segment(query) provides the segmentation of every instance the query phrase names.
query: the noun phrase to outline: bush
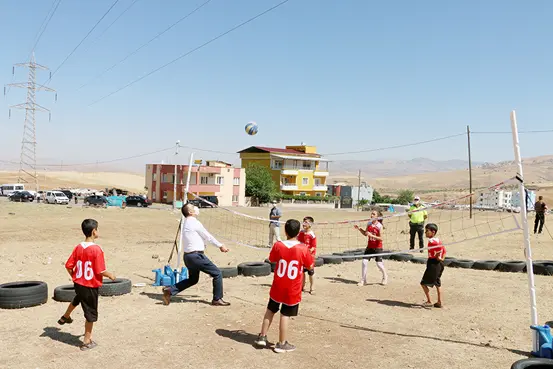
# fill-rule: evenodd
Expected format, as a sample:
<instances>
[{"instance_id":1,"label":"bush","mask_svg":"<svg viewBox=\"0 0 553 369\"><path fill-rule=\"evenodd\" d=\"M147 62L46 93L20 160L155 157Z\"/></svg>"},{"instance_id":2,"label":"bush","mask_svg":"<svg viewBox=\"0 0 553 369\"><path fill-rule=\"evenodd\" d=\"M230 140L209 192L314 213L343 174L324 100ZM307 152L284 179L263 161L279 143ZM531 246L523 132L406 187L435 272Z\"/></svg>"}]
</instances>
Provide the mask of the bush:
<instances>
[{"instance_id":1,"label":"bush","mask_svg":"<svg viewBox=\"0 0 553 369\"><path fill-rule=\"evenodd\" d=\"M280 193L275 196L275 199L278 200L311 201L333 201L337 199L337 197L335 196L310 196L292 195Z\"/></svg>"}]
</instances>

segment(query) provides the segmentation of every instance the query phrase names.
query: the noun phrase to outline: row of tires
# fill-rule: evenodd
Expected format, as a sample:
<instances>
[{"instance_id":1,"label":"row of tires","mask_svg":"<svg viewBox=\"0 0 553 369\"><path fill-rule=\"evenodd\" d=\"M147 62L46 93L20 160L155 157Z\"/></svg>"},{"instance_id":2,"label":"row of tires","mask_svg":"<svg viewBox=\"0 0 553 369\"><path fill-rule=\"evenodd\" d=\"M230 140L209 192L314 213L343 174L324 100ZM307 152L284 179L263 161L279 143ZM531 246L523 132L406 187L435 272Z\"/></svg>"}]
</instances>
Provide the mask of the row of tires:
<instances>
[{"instance_id":1,"label":"row of tires","mask_svg":"<svg viewBox=\"0 0 553 369\"><path fill-rule=\"evenodd\" d=\"M0 308L5 309L17 309L30 307L45 304L48 300L48 286L46 282L38 281L23 281L19 282L11 282L0 285ZM119 278L114 281L106 280L98 292L100 296L117 296L130 293L132 288L132 282L127 279ZM60 302L71 302L75 296L74 285L63 285L54 289L53 299Z\"/></svg>"}]
</instances>

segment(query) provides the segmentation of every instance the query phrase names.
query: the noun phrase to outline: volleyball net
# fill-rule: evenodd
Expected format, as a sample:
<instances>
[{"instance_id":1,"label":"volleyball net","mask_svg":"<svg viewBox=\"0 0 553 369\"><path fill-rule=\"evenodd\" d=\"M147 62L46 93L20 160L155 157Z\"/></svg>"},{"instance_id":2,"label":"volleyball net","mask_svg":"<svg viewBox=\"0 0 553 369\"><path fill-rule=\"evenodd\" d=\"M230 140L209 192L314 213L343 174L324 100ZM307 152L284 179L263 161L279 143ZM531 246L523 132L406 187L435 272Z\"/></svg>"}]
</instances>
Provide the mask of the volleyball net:
<instances>
[{"instance_id":1,"label":"volleyball net","mask_svg":"<svg viewBox=\"0 0 553 369\"><path fill-rule=\"evenodd\" d=\"M422 206L414 210L407 207L382 205L374 205L357 212L352 210L311 207L307 206L303 208L281 205L282 217L279 222L280 237L285 240L284 223L289 219L296 219L300 221L306 216L312 216L315 221L312 227L317 239L317 254L343 253L347 251L365 249L368 239L353 227L365 229L372 220L370 215L373 210L380 211L378 219L382 222L383 249L391 253L419 251L419 234L414 231L416 227L411 227L410 222L421 215L426 223L434 223L439 227L438 235L444 245L457 244L485 239L522 229L517 217L524 200L518 192L518 181L514 177L493 185L477 189L470 193L462 194L455 198L439 202L422 202ZM199 218L204 225L216 238L228 245L262 249L270 249L270 208L266 207L221 207L198 196L193 197L202 204ZM414 238L414 250L410 250L411 238ZM423 235L423 245L425 249L427 241ZM472 201L472 211L469 209Z\"/></svg>"}]
</instances>

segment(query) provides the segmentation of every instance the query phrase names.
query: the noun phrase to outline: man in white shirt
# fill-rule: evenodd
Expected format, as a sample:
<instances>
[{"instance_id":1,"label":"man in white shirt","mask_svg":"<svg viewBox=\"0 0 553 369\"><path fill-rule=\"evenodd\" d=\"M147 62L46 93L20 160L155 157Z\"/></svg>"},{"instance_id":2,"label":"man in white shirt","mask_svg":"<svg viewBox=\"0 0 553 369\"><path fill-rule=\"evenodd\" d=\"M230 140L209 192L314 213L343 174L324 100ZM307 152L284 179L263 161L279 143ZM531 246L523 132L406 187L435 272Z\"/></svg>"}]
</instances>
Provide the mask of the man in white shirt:
<instances>
[{"instance_id":1,"label":"man in white shirt","mask_svg":"<svg viewBox=\"0 0 553 369\"><path fill-rule=\"evenodd\" d=\"M218 241L206 230L202 224L196 217L199 213L199 209L191 204L185 204L181 210L185 219L181 227L181 245L184 255L184 262L189 272L189 278L181 281L171 286L163 288L163 300L165 305L169 305L171 297L188 288L196 284L199 280L200 271L209 274L213 279L213 296L212 305L217 306L228 306L231 304L223 300L223 281L222 274L218 267L212 263L204 253L205 247L204 241L209 242L219 248L220 251L225 253L229 251L223 244Z\"/></svg>"}]
</instances>

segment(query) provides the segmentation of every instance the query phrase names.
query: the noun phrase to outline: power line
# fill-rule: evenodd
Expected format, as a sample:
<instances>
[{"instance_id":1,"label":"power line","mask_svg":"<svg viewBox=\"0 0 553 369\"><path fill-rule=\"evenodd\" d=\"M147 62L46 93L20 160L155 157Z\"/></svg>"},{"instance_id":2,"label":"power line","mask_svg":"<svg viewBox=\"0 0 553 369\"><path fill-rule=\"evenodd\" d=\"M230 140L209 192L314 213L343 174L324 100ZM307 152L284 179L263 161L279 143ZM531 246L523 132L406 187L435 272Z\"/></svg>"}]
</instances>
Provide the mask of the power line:
<instances>
[{"instance_id":1,"label":"power line","mask_svg":"<svg viewBox=\"0 0 553 369\"><path fill-rule=\"evenodd\" d=\"M52 18L56 12L62 0L58 0L54 0L50 9L37 32L37 36L35 36L35 40L36 40L31 50L31 53L35 50L41 38L50 22ZM57 4L55 4L56 2L57 1Z\"/></svg>"},{"instance_id":2,"label":"power line","mask_svg":"<svg viewBox=\"0 0 553 369\"><path fill-rule=\"evenodd\" d=\"M50 82L53 77L66 62L75 52L88 37L95 29L99 24L109 13L119 1L120 0L115 0L115 1L111 6L96 23L92 28L86 35L69 54L63 61L54 71L50 76L48 80L44 83L46 84Z\"/></svg>"},{"instance_id":3,"label":"power line","mask_svg":"<svg viewBox=\"0 0 553 369\"><path fill-rule=\"evenodd\" d=\"M471 131L472 134L512 134L512 131L479 131L473 132ZM553 132L553 130L528 130L526 131L520 131L517 133L521 134L525 134L544 133L549 133Z\"/></svg>"},{"instance_id":4,"label":"power line","mask_svg":"<svg viewBox=\"0 0 553 369\"><path fill-rule=\"evenodd\" d=\"M264 11L217 36L195 48L187 52L167 63L151 71L145 75L139 78L132 81L126 85L111 93L93 102L88 106L91 106L121 91L146 78L161 70L208 45L217 40L236 30L260 17L281 6L291 0L284 0L276 5Z\"/></svg>"},{"instance_id":5,"label":"power line","mask_svg":"<svg viewBox=\"0 0 553 369\"><path fill-rule=\"evenodd\" d=\"M80 86L79 89L83 88L110 71L137 53L142 49L157 39L165 33L192 15L213 0L207 0L189 13L171 25L163 31L159 33L154 37L127 55L121 60L94 77L88 82Z\"/></svg>"},{"instance_id":6,"label":"power line","mask_svg":"<svg viewBox=\"0 0 553 369\"><path fill-rule=\"evenodd\" d=\"M407 144L390 146L381 148L361 150L357 151L344 152L325 154L322 155L326 156L343 155L348 154L352 154L372 152L380 151L384 150L400 148L414 146L433 142L445 140L461 136L465 136L466 134L465 132L457 134L438 138L423 141L415 142Z\"/></svg>"}]
</instances>

